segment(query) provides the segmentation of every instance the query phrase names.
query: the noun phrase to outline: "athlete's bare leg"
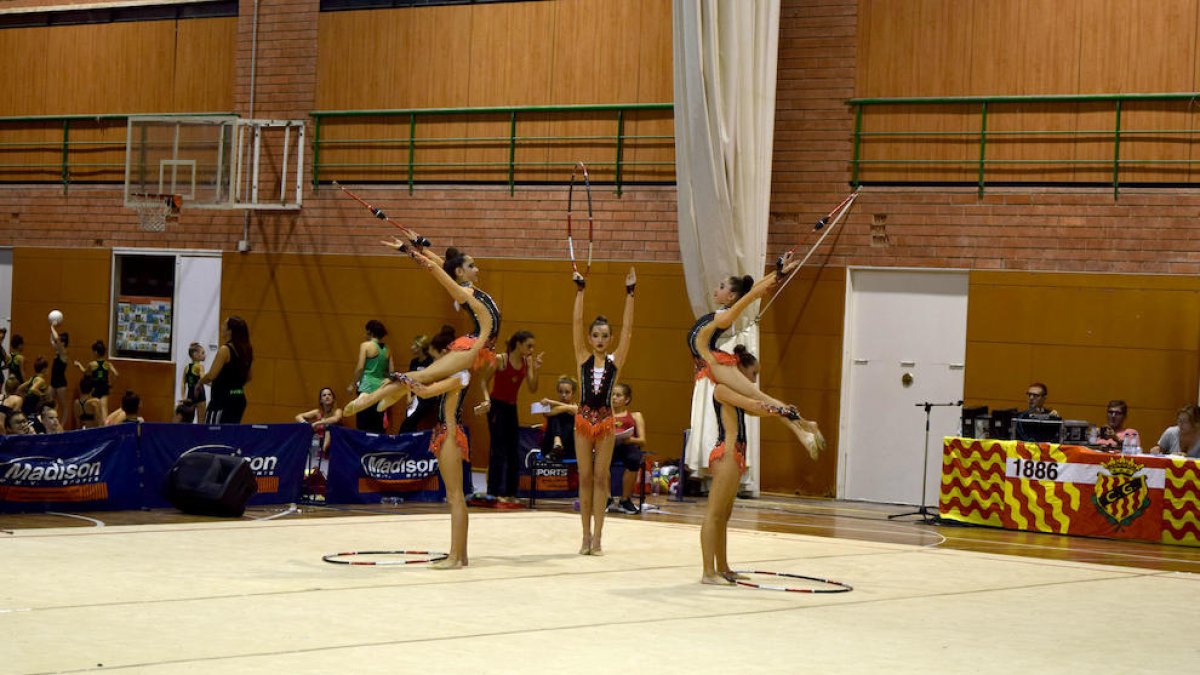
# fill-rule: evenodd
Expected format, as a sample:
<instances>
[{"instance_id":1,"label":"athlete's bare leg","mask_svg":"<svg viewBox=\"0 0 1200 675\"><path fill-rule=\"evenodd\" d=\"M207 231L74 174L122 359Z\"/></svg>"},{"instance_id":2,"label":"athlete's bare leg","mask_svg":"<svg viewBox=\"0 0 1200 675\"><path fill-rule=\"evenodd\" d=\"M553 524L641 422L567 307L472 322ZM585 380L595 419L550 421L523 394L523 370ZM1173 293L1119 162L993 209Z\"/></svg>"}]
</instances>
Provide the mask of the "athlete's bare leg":
<instances>
[{"instance_id":1,"label":"athlete's bare leg","mask_svg":"<svg viewBox=\"0 0 1200 675\"><path fill-rule=\"evenodd\" d=\"M762 392L755 383L750 380L738 370L736 366L721 364L711 361L710 370L716 383L725 385L737 393L743 396L770 404L782 408L788 407L786 404Z\"/></svg>"},{"instance_id":2,"label":"athlete's bare leg","mask_svg":"<svg viewBox=\"0 0 1200 675\"><path fill-rule=\"evenodd\" d=\"M591 523L593 514L594 482L593 474L594 468L594 462L593 443L591 438L575 431L575 444L578 470L579 474L579 509L582 527L582 540L579 552L582 555L590 555L592 548L592 534Z\"/></svg>"},{"instance_id":3,"label":"athlete's bare leg","mask_svg":"<svg viewBox=\"0 0 1200 675\"><path fill-rule=\"evenodd\" d=\"M594 445L595 449L595 460L592 472L593 487L592 492L592 504L593 532L591 540L591 555L603 555L602 542L602 532L609 499L611 492L611 460L614 449L615 437L611 434L607 434L602 438L597 440Z\"/></svg>"},{"instance_id":4,"label":"athlete's bare leg","mask_svg":"<svg viewBox=\"0 0 1200 675\"><path fill-rule=\"evenodd\" d=\"M405 396L410 389L410 383L431 384L472 366L478 353L477 347L483 346L478 343L468 351L451 351L437 359L429 366L422 370L403 373L398 380L389 380L373 392L360 394L357 398L347 403L343 410L345 416L353 415L374 404L380 411L389 408Z\"/></svg>"},{"instance_id":5,"label":"athlete's bare leg","mask_svg":"<svg viewBox=\"0 0 1200 675\"><path fill-rule=\"evenodd\" d=\"M447 490L447 499L451 513L451 545L448 557L431 565L434 569L457 569L468 565L467 545L468 527L468 518L463 485L462 453L457 445L455 429L449 427L438 458L439 471Z\"/></svg>"},{"instance_id":6,"label":"athlete's bare leg","mask_svg":"<svg viewBox=\"0 0 1200 675\"><path fill-rule=\"evenodd\" d=\"M716 585L729 585L733 583L722 575L722 571L728 571L725 549L725 535L729 518L740 481L740 473L735 454L735 449L727 448L724 456L709 467L712 480L709 491L706 515L701 530L701 544L703 564L701 583Z\"/></svg>"},{"instance_id":7,"label":"athlete's bare leg","mask_svg":"<svg viewBox=\"0 0 1200 675\"><path fill-rule=\"evenodd\" d=\"M806 449L814 461L818 458L820 451L824 449L826 442L816 422L801 418L795 407L790 405L766 403L742 393L733 388L719 383L714 390L714 394L717 398L743 410L748 414L760 417L773 416L781 420ZM749 382L740 372L736 371L738 377L744 382Z\"/></svg>"}]
</instances>

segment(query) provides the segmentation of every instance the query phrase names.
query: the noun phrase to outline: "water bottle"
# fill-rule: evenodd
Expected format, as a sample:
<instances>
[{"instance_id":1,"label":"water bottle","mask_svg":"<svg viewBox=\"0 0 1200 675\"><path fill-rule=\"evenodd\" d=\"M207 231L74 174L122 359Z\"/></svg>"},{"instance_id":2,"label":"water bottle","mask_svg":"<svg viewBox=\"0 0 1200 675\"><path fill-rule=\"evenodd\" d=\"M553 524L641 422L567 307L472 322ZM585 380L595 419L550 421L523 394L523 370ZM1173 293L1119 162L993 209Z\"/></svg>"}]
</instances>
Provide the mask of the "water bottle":
<instances>
[{"instance_id":1,"label":"water bottle","mask_svg":"<svg viewBox=\"0 0 1200 675\"><path fill-rule=\"evenodd\" d=\"M1126 455L1133 454L1133 441L1132 434L1126 433L1123 437L1122 441L1121 454Z\"/></svg>"},{"instance_id":2,"label":"water bottle","mask_svg":"<svg viewBox=\"0 0 1200 675\"><path fill-rule=\"evenodd\" d=\"M322 440L318 435L314 433L310 445L310 455L309 459L310 467L314 467L319 466L322 448Z\"/></svg>"},{"instance_id":3,"label":"water bottle","mask_svg":"<svg viewBox=\"0 0 1200 675\"><path fill-rule=\"evenodd\" d=\"M1127 431L1126 436L1127 439L1131 439L1131 450L1130 454L1140 455L1142 453L1142 449L1140 445L1140 435L1135 431Z\"/></svg>"},{"instance_id":4,"label":"water bottle","mask_svg":"<svg viewBox=\"0 0 1200 675\"><path fill-rule=\"evenodd\" d=\"M659 462L655 462L653 465L651 474L652 494L657 495L660 493L660 484L661 468Z\"/></svg>"}]
</instances>

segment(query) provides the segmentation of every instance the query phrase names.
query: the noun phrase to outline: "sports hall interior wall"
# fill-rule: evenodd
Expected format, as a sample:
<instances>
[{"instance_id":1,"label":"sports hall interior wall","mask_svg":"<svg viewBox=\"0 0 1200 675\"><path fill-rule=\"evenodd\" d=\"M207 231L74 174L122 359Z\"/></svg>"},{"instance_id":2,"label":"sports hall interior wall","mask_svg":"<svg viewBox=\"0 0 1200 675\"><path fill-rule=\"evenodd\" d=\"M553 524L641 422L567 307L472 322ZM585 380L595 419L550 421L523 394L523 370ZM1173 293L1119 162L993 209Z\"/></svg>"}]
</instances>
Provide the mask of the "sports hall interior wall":
<instances>
[{"instance_id":1,"label":"sports hall interior wall","mask_svg":"<svg viewBox=\"0 0 1200 675\"><path fill-rule=\"evenodd\" d=\"M431 334L444 322L461 329L463 322L429 274L402 256L380 256L372 248L359 255L278 252L228 253L223 257L222 315L239 314L248 320L256 356L253 379L248 388L247 422L283 422L312 407L319 387L332 386L344 402L365 322L374 317L388 325L396 366L407 364L410 339L418 333ZM774 366L765 373L763 386L798 405L826 429L835 448L839 397L844 269L815 269L800 276L763 322L760 358ZM683 342L692 319L678 262L637 261L639 275L633 347L622 378L634 388L635 409L644 413L649 431L649 448L665 460L679 456L683 431L688 425L693 370ZM108 333L111 255L108 249L18 247L14 249L13 332L26 336L26 358L53 357L44 323L47 307L59 307L68 316L64 329L71 333L70 358L88 362L90 342ZM578 375L571 351L570 314L575 292L566 261L481 257L481 286L493 294L504 313L503 336L521 328L533 331L546 358L537 397L552 396L554 382L559 374ZM815 469L782 426L768 422L763 428L762 484L765 490L833 495L836 456L827 452ZM109 403L114 409L120 393L131 388L142 396L144 415L154 421L171 419L174 369L171 364L119 359L115 362L121 374ZM606 314L618 332L624 294L623 279L630 262L597 262L590 276L584 317ZM465 420L471 431L473 465L487 466L487 425L469 412L480 396L474 383L467 400ZM541 422L521 405L522 425ZM522 402L535 398L523 392Z\"/></svg>"},{"instance_id":2,"label":"sports hall interior wall","mask_svg":"<svg viewBox=\"0 0 1200 675\"><path fill-rule=\"evenodd\" d=\"M1117 200L1110 189L1083 187L991 188L980 198L973 188L875 187L864 189L851 216L814 262L822 283L843 284L838 271L853 265L972 269L966 390L969 402L1006 403L1034 378L1051 385L1051 400L1068 416L1090 417L1112 394L1104 387L1072 387L1071 378L1102 377L1122 384L1139 426L1144 415L1163 415L1194 396L1198 339L1192 326L1194 295L1183 280L1200 270L1200 248L1195 231L1200 202L1193 190L1123 189ZM1154 33L1155 26L1191 31L1192 3L1067 3L942 1L784 0L782 7L769 251L777 252L804 240L813 220L848 192L853 116L845 101L855 96L1196 90L1166 78L1195 72L1195 38L1174 42ZM72 281L69 297L50 297L23 279L30 249L50 245L58 250L121 246L213 248L231 252L241 237L241 215L187 209L165 235L141 234L111 188L72 185L66 197L59 188L0 190L0 237L14 248L14 329L34 335L43 330L46 306L103 291L96 303L107 308L107 290ZM436 241L461 244L477 252L485 265L561 260L561 189L521 188L511 197L505 189L433 186L407 191L369 192L395 216L418 225ZM327 188L307 193L301 214L253 214L250 223L251 254L226 253L226 270L255 265L269 279L270 260L302 259L307 263L358 257L369 262L385 230ZM321 17L315 1L288 2L260 2L256 116L302 117L317 107ZM600 189L598 208L620 225L598 233L601 258L678 266L673 187L639 187L618 198ZM831 332L825 339L838 357L815 368L798 352L788 352L777 377L800 377L802 392L784 391L802 405L813 397L831 396L827 409L835 412L840 380L841 301L831 302L837 310L804 315L803 325ZM827 495L834 485L830 452L815 473L791 470L806 461L780 436L780 452L769 435L764 450L764 486ZM248 111L250 3L243 3L234 45L233 110ZM1044 282L1068 298L1053 305L1072 316L1084 306L1102 315L1114 301L1128 312L1086 334L1063 326L1062 314L1043 308ZM1109 46L1108 52L1072 57L1076 75L1063 75L1059 61L1034 57L1071 38ZM354 343L364 316L327 341L319 358L344 363L334 352ZM994 319L1016 314L1042 317L1050 342ZM250 392L264 404L293 410L274 384L255 382ZM106 314L81 328L73 350L82 350L107 327ZM1140 364L1146 389L1126 376L1106 376L1114 360ZM999 67L972 46L982 40L1008 56ZM1080 30L1051 40L1063 12L1067 12ZM1128 335L1148 336L1155 328L1178 342L1126 341ZM279 333L254 321L256 344ZM54 253L38 264L66 266L70 258ZM816 416L828 432L836 429L837 417ZM677 449L679 440L662 428L662 444ZM1069 353L1070 372L1049 355ZM311 405L311 393L295 392L295 402ZM444 306L427 316L427 324L440 321ZM1017 46L984 35L988 27ZM1094 69L1095 58L1112 67ZM209 110L219 99L205 98Z\"/></svg>"},{"instance_id":3,"label":"sports hall interior wall","mask_svg":"<svg viewBox=\"0 0 1200 675\"><path fill-rule=\"evenodd\" d=\"M969 404L1024 407L1017 399L1030 381L1049 383L1052 402L1065 416L1098 421L1109 398L1124 398L1131 406L1130 422L1154 435L1172 422L1176 408L1197 398L1197 345L1194 277L1200 270L1200 194L1191 184L1180 188L1110 188L1057 186L989 187L981 197L975 188L865 187L845 225L822 254L829 265L971 270L965 396ZM919 0L784 0L781 19L770 250L781 250L802 239L815 214L823 213L848 190L854 117L845 101L853 97L1187 92L1198 90L1200 3L1190 0L1166 3ZM1027 105L989 118L999 128L1091 128L1097 114L1085 105L1062 113ZM1177 140L1151 135L1121 151L1191 159L1195 151L1189 135ZM1130 106L1130 122L1153 128L1195 128L1195 115ZM1022 157L1034 159L1065 154L1087 160L1097 152L1094 144L1031 143ZM922 118L931 130L962 129L960 111ZM1194 170L1171 167L1172 179L1191 183ZM1163 179L1161 166L1138 170L1144 180Z\"/></svg>"}]
</instances>

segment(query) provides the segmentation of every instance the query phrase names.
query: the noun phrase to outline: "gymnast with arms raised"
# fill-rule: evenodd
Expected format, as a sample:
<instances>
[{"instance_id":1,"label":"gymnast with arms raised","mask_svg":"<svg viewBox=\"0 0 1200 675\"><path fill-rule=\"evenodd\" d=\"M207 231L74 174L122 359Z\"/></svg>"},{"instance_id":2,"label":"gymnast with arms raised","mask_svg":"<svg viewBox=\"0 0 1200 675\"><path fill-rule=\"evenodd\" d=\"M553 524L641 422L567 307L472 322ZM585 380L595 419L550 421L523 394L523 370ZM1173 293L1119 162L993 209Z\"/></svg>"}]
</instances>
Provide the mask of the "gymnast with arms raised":
<instances>
[{"instance_id":1,"label":"gymnast with arms raised","mask_svg":"<svg viewBox=\"0 0 1200 675\"><path fill-rule=\"evenodd\" d=\"M584 277L577 272L572 276L578 288L573 310L573 335L574 351L580 366L580 403L575 419L575 445L579 476L580 511L582 527L581 555L604 555L601 543L603 525L610 492L610 465L614 448L614 421L611 401L613 386L630 350L634 308L635 270L631 267L625 281L627 294L625 299L621 333L617 348L609 356L608 349L613 332L606 317L597 316L586 332L583 324Z\"/></svg>"},{"instance_id":2,"label":"gymnast with arms raised","mask_svg":"<svg viewBox=\"0 0 1200 675\"><path fill-rule=\"evenodd\" d=\"M736 356L718 349L716 345L723 333L731 327L752 302L765 296L778 282L796 269L800 263L792 261L790 252L779 259L775 270L757 283L749 276L732 276L722 280L712 296L721 308L698 319L688 334L688 345L696 365L696 379L707 378L717 385L723 385L737 394L758 401L758 409L779 417L797 437L815 460L825 441L816 423L802 418L795 406L784 403L765 394L751 381L738 371Z\"/></svg>"},{"instance_id":3,"label":"gymnast with arms raised","mask_svg":"<svg viewBox=\"0 0 1200 675\"><path fill-rule=\"evenodd\" d=\"M500 325L500 312L492 298L474 285L480 273L473 258L455 248L448 249L444 260L428 249L416 246L413 242L394 238L381 244L407 254L432 273L434 277L448 292L458 307L467 312L473 323L472 332L455 340L445 353L424 369L405 373L391 373L388 382L369 394L362 394L344 408L344 415L353 414L369 405L376 405L378 410L385 410L405 396L413 383L432 384L464 370L474 370L485 364L494 364L496 359L494 349ZM480 349L473 349L478 342Z\"/></svg>"}]
</instances>

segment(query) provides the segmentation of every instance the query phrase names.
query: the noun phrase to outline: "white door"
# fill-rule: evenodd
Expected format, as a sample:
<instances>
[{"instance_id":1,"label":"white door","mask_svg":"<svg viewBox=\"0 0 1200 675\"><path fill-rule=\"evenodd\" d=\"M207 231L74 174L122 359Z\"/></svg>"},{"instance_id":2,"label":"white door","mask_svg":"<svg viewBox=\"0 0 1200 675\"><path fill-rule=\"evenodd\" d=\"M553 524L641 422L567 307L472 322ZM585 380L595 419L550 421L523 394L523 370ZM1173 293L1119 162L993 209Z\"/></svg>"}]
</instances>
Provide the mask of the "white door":
<instances>
[{"instance_id":1,"label":"white door","mask_svg":"<svg viewBox=\"0 0 1200 675\"><path fill-rule=\"evenodd\" d=\"M839 459L839 495L845 498L887 503L935 504L940 482L942 436L956 434L961 410L965 354L968 276L965 272L851 269L849 273L843 379L849 385L843 389ZM927 456L925 445L926 404L952 404L931 406Z\"/></svg>"},{"instance_id":2,"label":"white door","mask_svg":"<svg viewBox=\"0 0 1200 675\"><path fill-rule=\"evenodd\" d=\"M12 281L12 272L13 254L11 249L0 249L0 326L11 332ZM3 342L3 346L7 353L10 335L6 335Z\"/></svg>"},{"instance_id":3,"label":"white door","mask_svg":"<svg viewBox=\"0 0 1200 675\"><path fill-rule=\"evenodd\" d=\"M185 368L190 362L188 348L193 341L204 345L207 352L205 365L206 371L219 345L220 331L220 309L221 257L179 254L176 260L177 270L175 292L175 330L173 355L176 365L175 390L175 401L184 398L182 379Z\"/></svg>"}]
</instances>

